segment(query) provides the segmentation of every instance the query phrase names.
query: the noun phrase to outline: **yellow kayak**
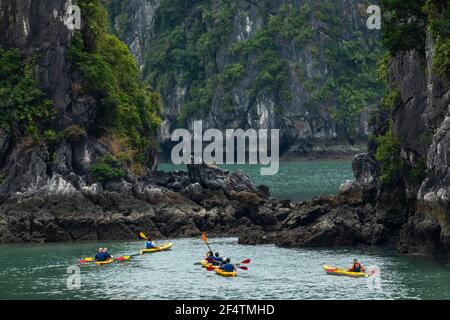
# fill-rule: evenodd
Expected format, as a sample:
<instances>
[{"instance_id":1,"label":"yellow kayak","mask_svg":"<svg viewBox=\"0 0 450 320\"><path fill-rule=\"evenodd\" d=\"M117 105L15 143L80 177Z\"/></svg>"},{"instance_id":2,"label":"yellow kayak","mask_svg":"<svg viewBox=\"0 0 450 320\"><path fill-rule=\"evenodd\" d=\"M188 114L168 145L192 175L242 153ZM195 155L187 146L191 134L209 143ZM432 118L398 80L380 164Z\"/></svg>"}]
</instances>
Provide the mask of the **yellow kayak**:
<instances>
[{"instance_id":1,"label":"yellow kayak","mask_svg":"<svg viewBox=\"0 0 450 320\"><path fill-rule=\"evenodd\" d=\"M341 269L334 267L326 265L323 266L325 272L328 274L333 275L344 276L355 277L359 278L360 277L368 277L368 274L367 274L363 272L351 272L344 269Z\"/></svg>"},{"instance_id":2,"label":"yellow kayak","mask_svg":"<svg viewBox=\"0 0 450 320\"><path fill-rule=\"evenodd\" d=\"M237 273L236 271L232 272L226 272L218 268L214 270L216 271L215 272L219 275L225 277L237 277Z\"/></svg>"},{"instance_id":3,"label":"yellow kayak","mask_svg":"<svg viewBox=\"0 0 450 320\"><path fill-rule=\"evenodd\" d=\"M94 263L97 265L105 265L113 263L115 260L116 259L111 259L110 260L102 261L98 261Z\"/></svg>"},{"instance_id":4,"label":"yellow kayak","mask_svg":"<svg viewBox=\"0 0 450 320\"><path fill-rule=\"evenodd\" d=\"M130 256L122 256L120 257L119 257L111 259L104 261L95 261L95 259L93 258L89 258L89 257L82 260L79 260L79 264L82 265L103 265L110 264L116 261L120 262L127 261L131 260L133 258Z\"/></svg>"},{"instance_id":5,"label":"yellow kayak","mask_svg":"<svg viewBox=\"0 0 450 320\"><path fill-rule=\"evenodd\" d=\"M209 263L204 259L203 258L200 262L202 266L202 267L207 268L212 267L216 269L220 267L218 266L214 266L210 263Z\"/></svg>"},{"instance_id":6,"label":"yellow kayak","mask_svg":"<svg viewBox=\"0 0 450 320\"><path fill-rule=\"evenodd\" d=\"M156 247L157 248L147 249L141 250L140 254L143 255L141 254L153 253L165 251L169 250L173 247L173 243L169 243Z\"/></svg>"}]
</instances>

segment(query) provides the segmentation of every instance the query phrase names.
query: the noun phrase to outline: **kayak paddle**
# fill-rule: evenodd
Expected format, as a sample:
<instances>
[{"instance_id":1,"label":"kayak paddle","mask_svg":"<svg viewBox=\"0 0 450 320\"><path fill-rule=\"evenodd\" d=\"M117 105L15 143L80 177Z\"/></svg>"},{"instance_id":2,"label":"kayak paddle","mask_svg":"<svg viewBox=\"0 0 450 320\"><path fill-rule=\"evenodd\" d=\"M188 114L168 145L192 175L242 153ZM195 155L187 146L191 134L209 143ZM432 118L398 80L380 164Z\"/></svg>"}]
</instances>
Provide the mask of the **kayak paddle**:
<instances>
[{"instance_id":1,"label":"kayak paddle","mask_svg":"<svg viewBox=\"0 0 450 320\"><path fill-rule=\"evenodd\" d=\"M139 235L142 239L147 240L148 240L148 237L142 232L141 231Z\"/></svg>"},{"instance_id":2,"label":"kayak paddle","mask_svg":"<svg viewBox=\"0 0 450 320\"><path fill-rule=\"evenodd\" d=\"M89 262L90 261L94 261L95 259L91 257L87 257L79 261Z\"/></svg>"},{"instance_id":3,"label":"kayak paddle","mask_svg":"<svg viewBox=\"0 0 450 320\"><path fill-rule=\"evenodd\" d=\"M206 242L205 243L208 247L211 252L213 252L213 251L210 246L208 242L208 240L205 232L203 232L201 237L202 241Z\"/></svg>"},{"instance_id":4,"label":"kayak paddle","mask_svg":"<svg viewBox=\"0 0 450 320\"><path fill-rule=\"evenodd\" d=\"M118 261L126 261L131 259L131 256L121 256L123 257L119 257L114 260Z\"/></svg>"}]
</instances>

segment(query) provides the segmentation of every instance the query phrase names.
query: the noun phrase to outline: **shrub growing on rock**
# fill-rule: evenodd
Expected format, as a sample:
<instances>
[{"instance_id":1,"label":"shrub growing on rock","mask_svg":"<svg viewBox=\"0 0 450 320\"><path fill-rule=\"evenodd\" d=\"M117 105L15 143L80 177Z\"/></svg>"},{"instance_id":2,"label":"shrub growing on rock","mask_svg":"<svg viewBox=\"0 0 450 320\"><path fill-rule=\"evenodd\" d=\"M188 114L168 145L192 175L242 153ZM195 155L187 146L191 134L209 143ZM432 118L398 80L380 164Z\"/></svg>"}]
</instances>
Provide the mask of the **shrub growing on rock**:
<instances>
[{"instance_id":1,"label":"shrub growing on rock","mask_svg":"<svg viewBox=\"0 0 450 320\"><path fill-rule=\"evenodd\" d=\"M78 125L74 124L66 129L65 131L64 129L64 134L65 136L70 142L79 143L85 140L87 136L87 132Z\"/></svg>"},{"instance_id":2,"label":"shrub growing on rock","mask_svg":"<svg viewBox=\"0 0 450 320\"><path fill-rule=\"evenodd\" d=\"M89 170L92 177L95 180L102 183L109 181L113 181L122 179L127 174L124 168L124 164L122 161L118 160L112 156L106 155L98 158L95 164L91 166L90 170Z\"/></svg>"}]
</instances>

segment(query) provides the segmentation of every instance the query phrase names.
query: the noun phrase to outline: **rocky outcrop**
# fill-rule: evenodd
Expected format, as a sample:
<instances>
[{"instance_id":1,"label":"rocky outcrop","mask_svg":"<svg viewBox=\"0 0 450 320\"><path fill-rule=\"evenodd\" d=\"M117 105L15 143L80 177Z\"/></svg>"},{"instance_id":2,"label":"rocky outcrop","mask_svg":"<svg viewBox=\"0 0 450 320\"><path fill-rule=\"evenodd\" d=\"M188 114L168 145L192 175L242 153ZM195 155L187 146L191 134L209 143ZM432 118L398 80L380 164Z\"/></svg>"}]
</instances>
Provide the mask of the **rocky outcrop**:
<instances>
[{"instance_id":1,"label":"rocky outcrop","mask_svg":"<svg viewBox=\"0 0 450 320\"><path fill-rule=\"evenodd\" d=\"M214 234L238 235L248 228L257 227L264 232L271 231L278 222L277 202L268 198L251 184L247 176L241 172L232 173L232 179L249 188L235 189L235 185L222 183L231 179L228 172L215 168L215 178L209 175L211 168L205 165L191 166L189 172L166 173L160 172L147 179L133 182L123 181L103 185L97 184L87 185L81 181L75 183L58 175L52 177L42 189L10 194L0 203L0 243L11 242L45 242L120 239L134 239L140 231L145 230L154 237L186 237L197 236L204 231ZM204 188L197 180L196 176L209 176L208 181L215 184L215 189Z\"/></svg>"}]
</instances>

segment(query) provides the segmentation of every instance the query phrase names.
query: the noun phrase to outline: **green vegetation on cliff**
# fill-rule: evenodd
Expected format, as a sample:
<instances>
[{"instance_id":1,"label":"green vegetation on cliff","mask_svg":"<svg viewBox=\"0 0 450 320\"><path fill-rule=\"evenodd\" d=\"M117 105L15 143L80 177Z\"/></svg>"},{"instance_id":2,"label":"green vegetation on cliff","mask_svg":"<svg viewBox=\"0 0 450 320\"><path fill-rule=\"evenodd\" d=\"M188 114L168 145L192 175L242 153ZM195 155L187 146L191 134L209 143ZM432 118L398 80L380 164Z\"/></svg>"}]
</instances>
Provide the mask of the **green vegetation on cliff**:
<instances>
[{"instance_id":1,"label":"green vegetation on cliff","mask_svg":"<svg viewBox=\"0 0 450 320\"><path fill-rule=\"evenodd\" d=\"M5 50L0 47L0 128L10 133L17 135L29 135L36 139L41 138L46 126L51 119L55 112L53 104L38 87L36 82L33 77L33 62L31 58L24 60L19 49Z\"/></svg>"},{"instance_id":2,"label":"green vegetation on cliff","mask_svg":"<svg viewBox=\"0 0 450 320\"><path fill-rule=\"evenodd\" d=\"M108 33L109 27L107 12L96 0L77 0L77 4L81 8L85 26L82 32L77 32L68 51L68 56L80 72L83 78L82 89L96 98L100 105L96 121L99 134L106 134L119 141L133 167L136 174L145 174L145 168L151 165L150 150L154 149L156 144L155 132L161 122L160 114L161 108L159 95L146 89L139 80L139 70L136 62L126 45L115 36ZM83 136L83 132L76 132L75 127L67 132L72 139Z\"/></svg>"},{"instance_id":3,"label":"green vegetation on cliff","mask_svg":"<svg viewBox=\"0 0 450 320\"><path fill-rule=\"evenodd\" d=\"M147 81L161 93L163 97L171 96L174 86L187 89L187 96L181 116L180 122L184 121L186 117L195 114L205 115L210 107L214 90L220 79L220 72L215 62L215 54L222 43L226 40L232 29L232 19L235 13L233 1L220 1L219 9L213 10L205 1L201 1L197 4L180 0L174 1L162 1L157 13L154 30L156 35L148 46L152 49L147 53L145 68L143 72ZM193 11L193 16L188 26L184 25L190 11Z\"/></svg>"},{"instance_id":4,"label":"green vegetation on cliff","mask_svg":"<svg viewBox=\"0 0 450 320\"><path fill-rule=\"evenodd\" d=\"M400 155L401 150L400 143L398 139L393 132L392 126L393 126L391 121L388 131L385 134L376 138L376 142L378 145L376 152L375 158L378 162L381 169L382 174L380 178L381 182L386 183L390 183L394 182L399 175L401 171L402 167L402 161Z\"/></svg>"},{"instance_id":5,"label":"green vegetation on cliff","mask_svg":"<svg viewBox=\"0 0 450 320\"><path fill-rule=\"evenodd\" d=\"M383 18L383 44L390 52L392 56L401 51L415 49L425 55L425 46L427 30L429 30L435 40L435 49L433 63L438 74L442 77L447 77L450 73L450 0L419 0L415 1L405 0L380 0L382 6Z\"/></svg>"},{"instance_id":6,"label":"green vegetation on cliff","mask_svg":"<svg viewBox=\"0 0 450 320\"><path fill-rule=\"evenodd\" d=\"M349 139L355 138L356 130L354 126L362 110L377 103L385 86L375 78L376 63L383 54L379 39L360 32L349 33L350 27L341 20L338 7L333 1L307 2L301 5L284 4L274 9L272 4L263 1L256 3L257 19L241 19L246 12L237 2L228 0L210 1L205 0L193 2L178 0L173 1L163 0L157 10L153 30L154 34L149 42L143 74L147 81L163 95L167 104L172 105L175 101L181 104L181 115L178 120L182 125L193 116L206 117L213 103L219 101L225 110L232 112L237 101L233 96L233 89L243 88L250 104L262 93L270 97L277 112L283 113L292 103L292 76L290 69L298 70L299 81L306 89L306 107L311 114L315 114L326 108ZM126 14L118 14L124 3L117 0L111 10L115 13L116 21L125 23ZM306 74L306 69L318 69L319 64L326 65L327 75ZM253 80L249 84L244 82L249 79Z\"/></svg>"},{"instance_id":7,"label":"green vegetation on cliff","mask_svg":"<svg viewBox=\"0 0 450 320\"><path fill-rule=\"evenodd\" d=\"M443 78L450 77L450 0L428 0L424 9L428 16L428 27L436 41L435 44L435 51L433 59L433 64L438 74Z\"/></svg>"},{"instance_id":8,"label":"green vegetation on cliff","mask_svg":"<svg viewBox=\"0 0 450 320\"><path fill-rule=\"evenodd\" d=\"M377 36L364 35L361 31L355 31L349 37L348 28L339 18L339 13L335 4L327 1L319 4L314 10L315 16L324 24L328 26L320 31L324 36L323 42L324 60L329 69L329 75L325 78L314 78L311 84L310 90L310 99L307 104L310 112L314 112L321 105L328 106L329 111L338 125L341 132L351 141L356 138L357 134L355 124L361 112L377 104L380 100L386 84L376 76L378 62L382 59L384 52Z\"/></svg>"},{"instance_id":9,"label":"green vegetation on cliff","mask_svg":"<svg viewBox=\"0 0 450 320\"><path fill-rule=\"evenodd\" d=\"M383 20L382 22L383 42L385 48L389 50L392 55L400 51L416 49L424 53L426 37L426 16L423 10L426 0L380 0Z\"/></svg>"}]
</instances>

